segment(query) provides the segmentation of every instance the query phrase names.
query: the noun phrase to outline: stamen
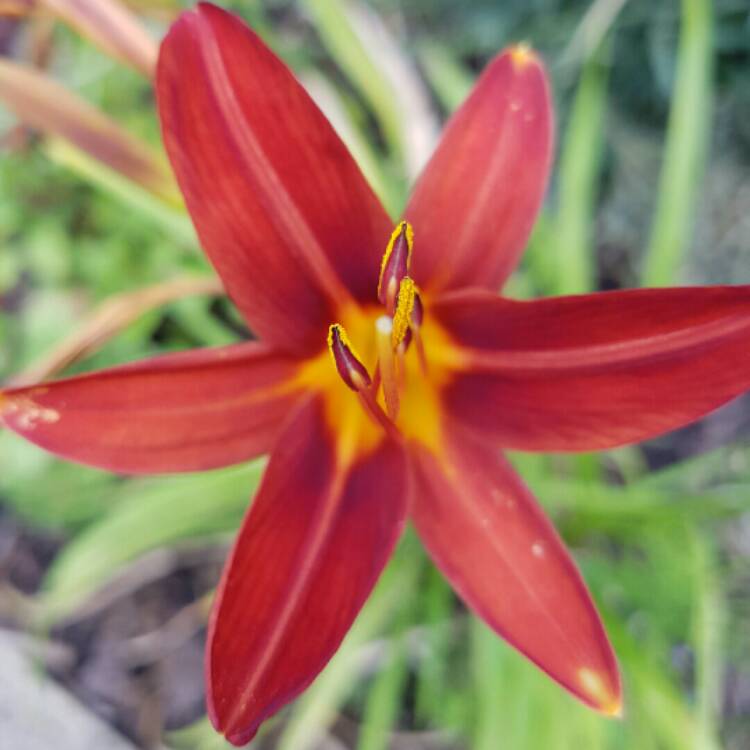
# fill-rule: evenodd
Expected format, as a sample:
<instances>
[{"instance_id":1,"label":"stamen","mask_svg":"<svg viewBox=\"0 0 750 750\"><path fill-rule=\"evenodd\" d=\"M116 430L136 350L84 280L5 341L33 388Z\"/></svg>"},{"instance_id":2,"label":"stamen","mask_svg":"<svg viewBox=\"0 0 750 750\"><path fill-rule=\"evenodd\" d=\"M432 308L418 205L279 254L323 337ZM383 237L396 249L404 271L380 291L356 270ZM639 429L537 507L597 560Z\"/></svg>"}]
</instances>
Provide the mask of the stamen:
<instances>
[{"instance_id":1,"label":"stamen","mask_svg":"<svg viewBox=\"0 0 750 750\"><path fill-rule=\"evenodd\" d=\"M333 324L329 327L328 346L338 372L345 384L354 391L359 392L368 388L371 384L371 377L354 350L344 328L339 324Z\"/></svg>"},{"instance_id":2,"label":"stamen","mask_svg":"<svg viewBox=\"0 0 750 750\"><path fill-rule=\"evenodd\" d=\"M395 308L397 295L401 281L408 273L412 253L414 236L412 226L407 222L402 220L393 232L389 241L382 260L378 286L378 298L385 307L389 315L393 315Z\"/></svg>"},{"instance_id":3,"label":"stamen","mask_svg":"<svg viewBox=\"0 0 750 750\"><path fill-rule=\"evenodd\" d=\"M412 314L414 309L416 292L416 286L414 282L410 277L406 276L400 283L396 308L393 318L393 323L392 340L394 349L398 349L409 330Z\"/></svg>"},{"instance_id":4,"label":"stamen","mask_svg":"<svg viewBox=\"0 0 750 750\"><path fill-rule=\"evenodd\" d=\"M353 348L344 328L339 324L332 324L329 328L328 345L337 370L343 381L348 387L356 392L365 411L376 423L383 427L387 434L395 440L401 440L400 435L394 424L377 402L375 396L378 386L373 384L368 372ZM380 377L376 373L376 380Z\"/></svg>"},{"instance_id":5,"label":"stamen","mask_svg":"<svg viewBox=\"0 0 750 750\"><path fill-rule=\"evenodd\" d=\"M385 315L378 318L375 325L376 329L377 348L379 357L379 366L386 406L386 410L391 419L395 421L399 410L399 399L397 375L392 339L393 333L393 321L389 316Z\"/></svg>"},{"instance_id":6,"label":"stamen","mask_svg":"<svg viewBox=\"0 0 750 750\"><path fill-rule=\"evenodd\" d=\"M385 413L376 400L375 391L370 389L366 389L358 392L359 399L365 411L383 428L390 437L398 442L401 440L401 435L390 418Z\"/></svg>"}]
</instances>

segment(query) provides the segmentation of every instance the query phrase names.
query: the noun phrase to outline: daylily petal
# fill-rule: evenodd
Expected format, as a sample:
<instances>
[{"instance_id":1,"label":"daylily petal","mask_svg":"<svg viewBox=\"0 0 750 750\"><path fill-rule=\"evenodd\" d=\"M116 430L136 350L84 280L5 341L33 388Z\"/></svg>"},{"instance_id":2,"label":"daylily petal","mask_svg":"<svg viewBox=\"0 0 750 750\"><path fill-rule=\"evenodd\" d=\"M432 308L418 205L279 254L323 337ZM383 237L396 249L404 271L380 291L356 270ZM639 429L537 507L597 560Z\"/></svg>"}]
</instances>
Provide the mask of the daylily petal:
<instances>
[{"instance_id":1,"label":"daylily petal","mask_svg":"<svg viewBox=\"0 0 750 750\"><path fill-rule=\"evenodd\" d=\"M553 114L545 68L534 53L521 45L502 53L487 67L469 97L448 123L440 144L419 180L405 214L414 227L415 237L413 276L419 285L431 292L475 285L496 291L514 268L525 246L546 190L553 152Z\"/></svg>"},{"instance_id":2,"label":"daylily petal","mask_svg":"<svg viewBox=\"0 0 750 750\"><path fill-rule=\"evenodd\" d=\"M242 527L221 581L210 624L207 652L208 708L213 723L232 743L244 744L255 734L261 722L295 697L314 679L334 653L376 581L402 530L407 500L406 461L401 447L386 441L349 461L337 450L319 399L313 398L290 421L273 452L261 488Z\"/></svg>"},{"instance_id":3,"label":"daylily petal","mask_svg":"<svg viewBox=\"0 0 750 750\"><path fill-rule=\"evenodd\" d=\"M285 65L236 17L213 6L201 4L196 12L182 14L162 44L157 75L157 90L165 144L202 244L232 296L253 329L266 340L288 350L303 351L324 343L328 323L338 318L334 311L352 299L375 301L380 259L392 227L388 218L340 139Z\"/></svg>"},{"instance_id":4,"label":"daylily petal","mask_svg":"<svg viewBox=\"0 0 750 750\"><path fill-rule=\"evenodd\" d=\"M437 303L431 311L462 348L467 372L459 376L444 391L445 405L456 418L488 433L500 444L513 449L569 451L598 450L646 439L689 423L750 388L750 286L621 291L523 302L505 299L483 292L458 293Z\"/></svg>"},{"instance_id":5,"label":"daylily petal","mask_svg":"<svg viewBox=\"0 0 750 750\"><path fill-rule=\"evenodd\" d=\"M604 713L617 714L620 709L620 684L616 660L582 578L553 527L527 489L499 451L487 445L483 440L453 424L446 427L442 453L436 454L417 443L411 449L416 486L411 513L418 532L435 562L460 596L487 624L583 702Z\"/></svg>"},{"instance_id":6,"label":"daylily petal","mask_svg":"<svg viewBox=\"0 0 750 750\"><path fill-rule=\"evenodd\" d=\"M0 391L0 423L45 449L69 459L117 472L138 473L193 471L219 467L241 462L268 451L278 434L281 420L300 396L293 382L299 368L298 361L252 341L246 344L174 354L54 382Z\"/></svg>"}]
</instances>

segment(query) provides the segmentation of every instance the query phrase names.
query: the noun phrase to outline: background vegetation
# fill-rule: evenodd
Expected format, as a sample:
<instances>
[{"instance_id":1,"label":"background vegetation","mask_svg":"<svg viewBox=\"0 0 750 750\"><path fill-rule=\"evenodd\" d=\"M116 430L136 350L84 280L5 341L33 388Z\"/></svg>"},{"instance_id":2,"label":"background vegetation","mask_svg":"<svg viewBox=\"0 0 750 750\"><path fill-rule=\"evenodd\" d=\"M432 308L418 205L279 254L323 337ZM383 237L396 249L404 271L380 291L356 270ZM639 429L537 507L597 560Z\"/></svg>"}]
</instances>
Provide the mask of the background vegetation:
<instances>
[{"instance_id":1,"label":"background vegetation","mask_svg":"<svg viewBox=\"0 0 750 750\"><path fill-rule=\"evenodd\" d=\"M750 6L747 0L595 0L410 0L266 0L223 2L251 22L303 79L349 144L395 218L446 116L459 104L483 64L507 42L527 39L542 53L550 68L559 115L559 144L554 183L525 260L506 292L516 296L563 294L597 289L687 283L750 283ZM259 748L470 748L474 750L744 748L750 746L750 443L750 401L740 399L691 428L639 447L592 456L513 456L576 555L604 615L624 671L628 711L622 723L603 719L583 709L467 614L409 534L341 651L313 687L258 740ZM101 41L71 28L42 2L4 0L0 36L2 58L33 65L153 149L154 181L113 169L49 116L18 125L13 73L0 66L0 134L0 381L87 370L187 347L228 343L246 335L236 313L217 291L164 171L149 78L101 50ZM224 553L262 471L262 462L193 477L130 480L60 462L0 432L0 623L46 642L41 659L58 681L139 747L222 748L202 715L201 650L208 604ZM182 5L175 0L133 0L129 4L156 40Z\"/></svg>"}]
</instances>

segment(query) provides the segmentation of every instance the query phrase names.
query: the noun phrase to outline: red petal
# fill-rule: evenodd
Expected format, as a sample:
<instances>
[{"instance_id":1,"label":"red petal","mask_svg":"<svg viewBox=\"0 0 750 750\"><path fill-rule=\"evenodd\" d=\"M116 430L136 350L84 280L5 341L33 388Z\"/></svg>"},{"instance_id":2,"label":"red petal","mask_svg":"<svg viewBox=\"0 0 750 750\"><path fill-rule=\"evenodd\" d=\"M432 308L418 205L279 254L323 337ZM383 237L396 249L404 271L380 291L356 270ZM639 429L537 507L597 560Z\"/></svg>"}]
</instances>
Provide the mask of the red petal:
<instances>
[{"instance_id":1,"label":"red petal","mask_svg":"<svg viewBox=\"0 0 750 750\"><path fill-rule=\"evenodd\" d=\"M165 145L204 248L252 328L266 340L282 348L303 352L323 346L329 321L337 319L334 308L352 298L375 301L380 260L392 227L388 218L338 136L283 63L236 17L216 7L201 3L196 12L182 14L162 44L157 75L157 91Z\"/></svg>"},{"instance_id":2,"label":"red petal","mask_svg":"<svg viewBox=\"0 0 750 750\"><path fill-rule=\"evenodd\" d=\"M438 148L418 182L405 215L414 225L415 243L412 274L417 282L431 292L473 286L497 290L514 268L524 248L545 193L553 154L553 116L547 79L543 65L532 52L518 47L501 53L485 70L470 96L449 122Z\"/></svg>"},{"instance_id":3,"label":"red petal","mask_svg":"<svg viewBox=\"0 0 750 750\"><path fill-rule=\"evenodd\" d=\"M450 435L439 457L415 443L412 452L415 475L415 492L412 511L417 530L436 563L464 601L498 633L584 703L610 715L620 713L620 682L615 658L583 580L554 529L530 493L500 453L455 424L444 432Z\"/></svg>"},{"instance_id":4,"label":"red petal","mask_svg":"<svg viewBox=\"0 0 750 750\"><path fill-rule=\"evenodd\" d=\"M255 734L261 722L294 698L313 680L333 655L376 581L402 529L406 505L407 483L404 452L389 441L350 462L337 455L318 400L307 403L287 427L272 455L263 483L241 530L223 576L212 615L207 653L208 708L213 724L233 743L244 744Z\"/></svg>"},{"instance_id":5,"label":"red petal","mask_svg":"<svg viewBox=\"0 0 750 750\"><path fill-rule=\"evenodd\" d=\"M54 382L0 392L0 423L41 447L66 458L118 472L143 473L203 470L237 463L268 451L277 435L284 416L300 395L289 384L299 368L298 361L254 342L234 346L175 354Z\"/></svg>"},{"instance_id":6,"label":"red petal","mask_svg":"<svg viewBox=\"0 0 750 750\"><path fill-rule=\"evenodd\" d=\"M513 301L482 292L459 294L441 301L430 311L463 347L471 371L459 377L444 390L446 407L457 418L488 433L503 446L516 449L568 451L597 450L642 440L687 424L750 388L750 286L735 286L613 292L526 302Z\"/></svg>"}]
</instances>

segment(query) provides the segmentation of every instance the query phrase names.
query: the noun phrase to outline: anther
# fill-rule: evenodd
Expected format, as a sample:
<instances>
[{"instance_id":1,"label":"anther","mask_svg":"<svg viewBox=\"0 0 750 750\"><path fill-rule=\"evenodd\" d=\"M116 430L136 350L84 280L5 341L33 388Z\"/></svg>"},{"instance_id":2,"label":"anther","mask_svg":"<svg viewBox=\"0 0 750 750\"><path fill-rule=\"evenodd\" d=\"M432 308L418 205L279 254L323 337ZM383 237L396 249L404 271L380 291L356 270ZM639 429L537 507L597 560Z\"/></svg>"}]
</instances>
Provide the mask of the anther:
<instances>
[{"instance_id":1,"label":"anther","mask_svg":"<svg viewBox=\"0 0 750 750\"><path fill-rule=\"evenodd\" d=\"M333 324L329 327L328 346L338 372L345 384L352 390L357 392L367 389L371 384L371 378L366 368L355 353L344 328L339 324Z\"/></svg>"},{"instance_id":2,"label":"anther","mask_svg":"<svg viewBox=\"0 0 750 750\"><path fill-rule=\"evenodd\" d=\"M401 221L392 234L382 259L378 287L378 298L385 307L389 315L393 315L396 305L396 300L400 284L403 278L407 276L409 268L413 246L413 229L407 221Z\"/></svg>"},{"instance_id":3,"label":"anther","mask_svg":"<svg viewBox=\"0 0 750 750\"><path fill-rule=\"evenodd\" d=\"M377 384L374 388L369 373L354 350L344 328L339 324L332 324L329 328L328 345L337 370L344 383L358 395L361 404L365 411L376 423L380 425L391 438L397 441L401 439L397 429L391 420L376 400Z\"/></svg>"},{"instance_id":4,"label":"anther","mask_svg":"<svg viewBox=\"0 0 750 750\"><path fill-rule=\"evenodd\" d=\"M406 276L402 280L399 286L396 308L393 316L392 337L393 348L397 349L404 340L406 335L409 330L415 303L416 290L416 286L414 282L410 277Z\"/></svg>"}]
</instances>

